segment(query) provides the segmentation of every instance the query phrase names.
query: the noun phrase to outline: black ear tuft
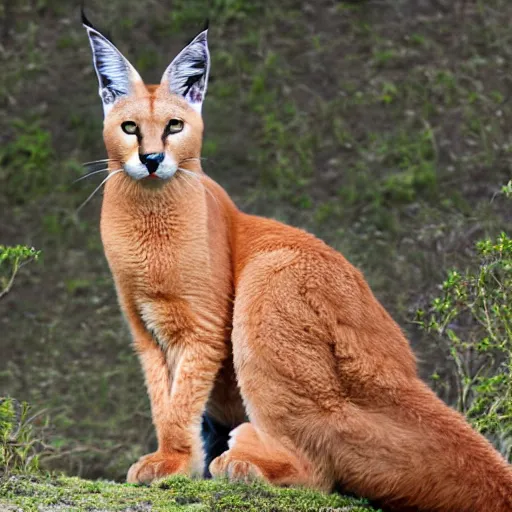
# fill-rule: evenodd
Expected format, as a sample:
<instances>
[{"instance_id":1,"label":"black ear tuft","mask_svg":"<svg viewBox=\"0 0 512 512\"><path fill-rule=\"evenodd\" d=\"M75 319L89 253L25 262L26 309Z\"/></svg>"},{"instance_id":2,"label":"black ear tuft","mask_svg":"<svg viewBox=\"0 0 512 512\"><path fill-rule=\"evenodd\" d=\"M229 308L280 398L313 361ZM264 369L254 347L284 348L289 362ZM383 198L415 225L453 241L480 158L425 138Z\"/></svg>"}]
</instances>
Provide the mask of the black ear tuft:
<instances>
[{"instance_id":1,"label":"black ear tuft","mask_svg":"<svg viewBox=\"0 0 512 512\"><path fill-rule=\"evenodd\" d=\"M201 30L205 31L209 29L210 22L209 18L206 18L204 24L203 29Z\"/></svg>"},{"instance_id":2,"label":"black ear tuft","mask_svg":"<svg viewBox=\"0 0 512 512\"><path fill-rule=\"evenodd\" d=\"M86 17L84 3L82 3L81 6L80 10L81 16L81 21L83 25L92 29L96 30L96 29L92 24L88 18Z\"/></svg>"},{"instance_id":3,"label":"black ear tuft","mask_svg":"<svg viewBox=\"0 0 512 512\"><path fill-rule=\"evenodd\" d=\"M83 2L81 5L81 21L84 26L84 27L89 28L99 33L106 39L112 43L113 43L113 39L110 31L106 31L100 32L92 23L87 17L85 14L85 10Z\"/></svg>"}]
</instances>

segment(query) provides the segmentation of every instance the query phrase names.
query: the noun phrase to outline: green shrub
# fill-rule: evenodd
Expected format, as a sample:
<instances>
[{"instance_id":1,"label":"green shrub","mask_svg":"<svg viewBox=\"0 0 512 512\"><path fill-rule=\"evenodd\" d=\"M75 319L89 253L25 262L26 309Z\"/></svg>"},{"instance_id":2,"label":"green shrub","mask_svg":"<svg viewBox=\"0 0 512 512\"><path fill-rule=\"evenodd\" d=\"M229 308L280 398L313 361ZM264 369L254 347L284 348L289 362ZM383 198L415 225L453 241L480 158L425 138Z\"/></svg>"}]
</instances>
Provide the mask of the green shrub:
<instances>
[{"instance_id":1,"label":"green shrub","mask_svg":"<svg viewBox=\"0 0 512 512\"><path fill-rule=\"evenodd\" d=\"M31 422L32 418L28 417L29 407L26 403L21 403L11 398L0 398L0 476L13 472L28 471L37 471L39 467L38 459L39 443L35 438L33 434L33 428Z\"/></svg>"},{"instance_id":2,"label":"green shrub","mask_svg":"<svg viewBox=\"0 0 512 512\"><path fill-rule=\"evenodd\" d=\"M25 403L21 403L11 398L0 397L0 475L14 471L33 471L38 469L38 457L36 447L38 443L33 436L31 421L28 417L29 406ZM11 247L0 245L0 298L4 297L11 289L19 269L25 264L39 257L40 251L21 245Z\"/></svg>"},{"instance_id":3,"label":"green shrub","mask_svg":"<svg viewBox=\"0 0 512 512\"><path fill-rule=\"evenodd\" d=\"M0 299L6 295L11 289L19 269L27 263L33 260L37 260L40 254L40 251L21 245L11 247L2 245L0 245Z\"/></svg>"},{"instance_id":4,"label":"green shrub","mask_svg":"<svg viewBox=\"0 0 512 512\"><path fill-rule=\"evenodd\" d=\"M508 459L512 459L512 239L504 232L495 238L483 240L476 245L477 266L463 273L451 271L443 285L443 292L441 296L433 300L427 312L418 311L418 321L425 330L436 335L449 352L453 364L457 393L457 409L464 413L475 428L493 440ZM506 196L506 186L502 191Z\"/></svg>"}]
</instances>

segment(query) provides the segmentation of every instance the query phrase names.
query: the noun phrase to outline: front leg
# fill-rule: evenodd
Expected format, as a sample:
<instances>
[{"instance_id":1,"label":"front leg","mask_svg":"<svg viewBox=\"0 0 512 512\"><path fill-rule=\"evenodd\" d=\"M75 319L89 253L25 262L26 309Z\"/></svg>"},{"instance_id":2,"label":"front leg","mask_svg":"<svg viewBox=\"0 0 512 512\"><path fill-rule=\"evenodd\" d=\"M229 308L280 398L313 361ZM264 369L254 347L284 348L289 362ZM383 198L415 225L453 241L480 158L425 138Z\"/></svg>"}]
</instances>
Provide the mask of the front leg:
<instances>
[{"instance_id":1,"label":"front leg","mask_svg":"<svg viewBox=\"0 0 512 512\"><path fill-rule=\"evenodd\" d=\"M180 473L194 476L202 474L204 466L204 457L200 435L201 417L218 371L226 352L222 337L196 326L174 331L171 336L162 329L157 340L149 333L138 315L130 315L129 319L135 344L144 372L158 443L157 451L143 457L130 468L127 477L128 483L147 483L170 474Z\"/></svg>"}]
</instances>

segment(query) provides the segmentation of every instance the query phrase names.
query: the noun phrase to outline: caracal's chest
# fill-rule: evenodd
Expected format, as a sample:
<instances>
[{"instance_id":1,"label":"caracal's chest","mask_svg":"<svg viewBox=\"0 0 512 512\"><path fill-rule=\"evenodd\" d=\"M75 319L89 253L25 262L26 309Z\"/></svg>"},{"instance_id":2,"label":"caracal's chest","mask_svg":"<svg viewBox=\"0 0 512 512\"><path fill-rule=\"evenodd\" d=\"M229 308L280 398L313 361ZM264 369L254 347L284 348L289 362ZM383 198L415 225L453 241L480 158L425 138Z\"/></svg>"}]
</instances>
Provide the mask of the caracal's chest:
<instances>
[{"instance_id":1,"label":"caracal's chest","mask_svg":"<svg viewBox=\"0 0 512 512\"><path fill-rule=\"evenodd\" d=\"M160 300L181 299L197 295L208 279L208 252L206 236L202 236L201 222L196 223L195 230L190 218L186 219L171 210L163 212L144 212L121 216L102 217L101 226L102 239L106 255L119 292L130 294L132 300L138 303L149 303Z\"/></svg>"},{"instance_id":2,"label":"caracal's chest","mask_svg":"<svg viewBox=\"0 0 512 512\"><path fill-rule=\"evenodd\" d=\"M202 189L198 188L195 194L176 193L170 202L154 201L152 205L142 201L122 202L115 196L105 195L101 218L101 232L105 253L111 269L122 308L127 313L139 316L147 328L163 340L172 339L176 333L190 331L193 327L214 334L219 338L225 336L226 325L230 322L231 273L229 255L224 244L220 243L220 235L215 223L210 222Z\"/></svg>"}]
</instances>

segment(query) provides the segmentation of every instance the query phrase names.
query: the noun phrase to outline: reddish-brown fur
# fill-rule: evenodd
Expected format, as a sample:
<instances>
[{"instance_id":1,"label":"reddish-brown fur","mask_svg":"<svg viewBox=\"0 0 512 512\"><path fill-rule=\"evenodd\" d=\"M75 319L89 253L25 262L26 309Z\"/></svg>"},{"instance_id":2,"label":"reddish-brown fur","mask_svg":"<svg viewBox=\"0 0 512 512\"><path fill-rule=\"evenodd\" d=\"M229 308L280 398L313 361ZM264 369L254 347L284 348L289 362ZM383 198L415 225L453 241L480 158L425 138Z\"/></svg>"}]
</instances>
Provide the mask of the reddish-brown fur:
<instances>
[{"instance_id":1,"label":"reddish-brown fur","mask_svg":"<svg viewBox=\"0 0 512 512\"><path fill-rule=\"evenodd\" d=\"M251 423L237 428L229 451L211 463L211 473L237 479L264 478L276 484L307 486L327 491L341 483L344 488L398 507L416 507L422 510L503 512L512 510L512 471L500 455L455 412L439 400L418 377L414 356L400 329L374 297L360 272L329 246L307 233L274 221L241 213L220 186L203 174L199 162L203 126L201 116L163 86L146 88L139 83L130 97L119 100L106 117L104 135L112 171L120 168L139 146L135 140L122 134L119 125L130 118L143 128L145 151L165 150L194 175L178 172L172 179L157 185L135 181L122 172L106 183L101 219L102 238L123 311L128 321L145 374L158 441L158 451L141 459L129 469L128 482L147 482L171 473L200 474L204 463L199 431L204 408L224 424L242 424L247 413ZM171 116L185 120L186 131L162 142L161 131Z\"/></svg>"}]
</instances>

